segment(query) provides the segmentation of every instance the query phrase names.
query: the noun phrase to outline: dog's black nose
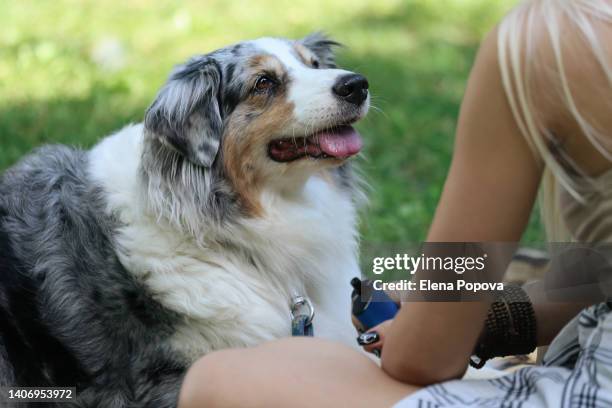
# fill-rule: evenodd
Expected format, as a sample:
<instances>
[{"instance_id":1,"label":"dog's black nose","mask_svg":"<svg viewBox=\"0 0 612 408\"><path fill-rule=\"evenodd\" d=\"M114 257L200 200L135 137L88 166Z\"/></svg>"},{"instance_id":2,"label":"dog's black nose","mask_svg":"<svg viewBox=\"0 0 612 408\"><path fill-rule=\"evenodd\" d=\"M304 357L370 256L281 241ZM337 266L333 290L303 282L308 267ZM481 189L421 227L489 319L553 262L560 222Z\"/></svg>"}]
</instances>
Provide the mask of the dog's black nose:
<instances>
[{"instance_id":1,"label":"dog's black nose","mask_svg":"<svg viewBox=\"0 0 612 408\"><path fill-rule=\"evenodd\" d=\"M338 78L332 89L335 94L344 100L355 105L360 105L367 98L369 85L367 80L364 76L357 74L347 74Z\"/></svg>"}]
</instances>

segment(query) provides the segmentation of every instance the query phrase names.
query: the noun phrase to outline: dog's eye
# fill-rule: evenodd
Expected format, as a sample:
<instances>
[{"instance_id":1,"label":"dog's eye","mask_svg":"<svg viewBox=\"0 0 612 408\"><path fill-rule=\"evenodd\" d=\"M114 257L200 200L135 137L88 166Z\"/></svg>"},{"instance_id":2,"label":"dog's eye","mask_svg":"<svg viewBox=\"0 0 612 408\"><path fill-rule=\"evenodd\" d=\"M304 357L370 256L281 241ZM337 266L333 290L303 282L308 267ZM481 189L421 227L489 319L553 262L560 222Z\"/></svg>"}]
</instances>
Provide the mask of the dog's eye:
<instances>
[{"instance_id":1,"label":"dog's eye","mask_svg":"<svg viewBox=\"0 0 612 408\"><path fill-rule=\"evenodd\" d=\"M318 69L320 66L320 64L318 60L314 59L311 62L312 67L316 69Z\"/></svg>"},{"instance_id":2,"label":"dog's eye","mask_svg":"<svg viewBox=\"0 0 612 408\"><path fill-rule=\"evenodd\" d=\"M275 86L275 84L274 80L267 76L263 75L258 78L255 84L254 89L256 92L263 92L269 90Z\"/></svg>"}]
</instances>

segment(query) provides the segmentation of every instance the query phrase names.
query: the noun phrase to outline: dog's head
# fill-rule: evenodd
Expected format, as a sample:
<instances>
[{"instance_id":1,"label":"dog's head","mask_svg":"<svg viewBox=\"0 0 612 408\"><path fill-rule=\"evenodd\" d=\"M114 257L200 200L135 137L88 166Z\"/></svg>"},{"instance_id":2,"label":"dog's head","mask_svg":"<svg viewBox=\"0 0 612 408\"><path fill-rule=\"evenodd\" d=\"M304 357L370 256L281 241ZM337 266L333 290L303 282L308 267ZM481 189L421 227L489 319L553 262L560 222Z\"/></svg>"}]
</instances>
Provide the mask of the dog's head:
<instances>
[{"instance_id":1,"label":"dog's head","mask_svg":"<svg viewBox=\"0 0 612 408\"><path fill-rule=\"evenodd\" d=\"M192 164L203 168L220 167L248 207L256 207L255 191L268 187L284 187L316 171L342 164L346 159L358 153L361 147L361 138L350 125L367 114L369 106L368 81L362 76L336 67L333 52L336 43L318 33L297 41L267 38L241 43L201 56L197 56L175 69L146 114L145 127L147 134L180 154Z\"/></svg>"}]
</instances>

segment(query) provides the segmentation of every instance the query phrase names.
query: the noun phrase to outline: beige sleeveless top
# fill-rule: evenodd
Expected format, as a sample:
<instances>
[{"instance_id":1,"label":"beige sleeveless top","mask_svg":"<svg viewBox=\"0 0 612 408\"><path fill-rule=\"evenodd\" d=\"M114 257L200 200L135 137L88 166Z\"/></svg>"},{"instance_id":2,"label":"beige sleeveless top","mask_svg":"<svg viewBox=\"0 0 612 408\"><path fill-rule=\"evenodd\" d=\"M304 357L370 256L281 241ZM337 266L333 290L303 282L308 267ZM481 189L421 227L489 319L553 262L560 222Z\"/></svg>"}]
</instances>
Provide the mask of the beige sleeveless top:
<instances>
[{"instance_id":1,"label":"beige sleeveless top","mask_svg":"<svg viewBox=\"0 0 612 408\"><path fill-rule=\"evenodd\" d=\"M561 213L568 229L576 241L586 243L612 243L612 170L611 169L594 179L589 183L580 183L578 193L584 198L583 202L578 201L566 191L562 189L560 200L560 205Z\"/></svg>"}]
</instances>

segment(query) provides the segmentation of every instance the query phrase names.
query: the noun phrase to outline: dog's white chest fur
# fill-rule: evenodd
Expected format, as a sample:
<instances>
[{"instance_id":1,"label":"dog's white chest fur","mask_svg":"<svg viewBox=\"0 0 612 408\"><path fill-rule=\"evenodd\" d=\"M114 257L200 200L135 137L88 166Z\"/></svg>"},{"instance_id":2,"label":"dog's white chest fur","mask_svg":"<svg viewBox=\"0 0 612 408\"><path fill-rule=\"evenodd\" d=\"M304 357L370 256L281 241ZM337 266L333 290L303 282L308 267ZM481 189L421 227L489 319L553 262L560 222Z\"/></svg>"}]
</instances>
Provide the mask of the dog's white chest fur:
<instances>
[{"instance_id":1,"label":"dog's white chest fur","mask_svg":"<svg viewBox=\"0 0 612 408\"><path fill-rule=\"evenodd\" d=\"M263 192L260 198L266 215L258 218L243 219L221 231L211 229L209 238L200 243L144 211L138 173L142 139L142 126L129 127L106 139L93 149L90 155L90 173L93 179L105 187L110 211L116 213L124 224L117 237L118 254L125 268L140 278L163 305L179 314L183 318L170 344L191 361L211 350L229 347L255 345L263 341L290 335L290 298L297 294L309 296L316 310L314 325L316 336L336 339L352 344L355 334L350 321L350 277L358 276L356 223L354 206L348 194L323 177L312 176L300 193L287 198L275 193Z\"/></svg>"}]
</instances>

